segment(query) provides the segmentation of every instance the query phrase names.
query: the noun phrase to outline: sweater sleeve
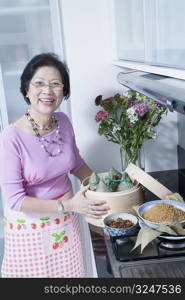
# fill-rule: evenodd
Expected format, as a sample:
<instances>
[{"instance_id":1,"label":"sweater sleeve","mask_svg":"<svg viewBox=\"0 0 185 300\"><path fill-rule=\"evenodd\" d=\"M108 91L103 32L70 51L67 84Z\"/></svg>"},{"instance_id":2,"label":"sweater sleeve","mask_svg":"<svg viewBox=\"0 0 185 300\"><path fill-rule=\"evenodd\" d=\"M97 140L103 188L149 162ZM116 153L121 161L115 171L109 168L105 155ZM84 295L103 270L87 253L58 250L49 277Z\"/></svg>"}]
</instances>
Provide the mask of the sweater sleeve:
<instances>
[{"instance_id":1,"label":"sweater sleeve","mask_svg":"<svg viewBox=\"0 0 185 300\"><path fill-rule=\"evenodd\" d=\"M79 150L76 144L75 136L73 136L73 147L74 163L73 167L70 171L70 173L73 173L79 169L85 162L80 155Z\"/></svg>"},{"instance_id":2,"label":"sweater sleeve","mask_svg":"<svg viewBox=\"0 0 185 300\"><path fill-rule=\"evenodd\" d=\"M2 190L3 195L5 198L5 205L9 208L17 211L21 211L21 206L26 194L24 186L23 171L22 173L21 155L18 143L14 135L10 131L6 130L1 134L0 141L0 182Z\"/></svg>"}]
</instances>

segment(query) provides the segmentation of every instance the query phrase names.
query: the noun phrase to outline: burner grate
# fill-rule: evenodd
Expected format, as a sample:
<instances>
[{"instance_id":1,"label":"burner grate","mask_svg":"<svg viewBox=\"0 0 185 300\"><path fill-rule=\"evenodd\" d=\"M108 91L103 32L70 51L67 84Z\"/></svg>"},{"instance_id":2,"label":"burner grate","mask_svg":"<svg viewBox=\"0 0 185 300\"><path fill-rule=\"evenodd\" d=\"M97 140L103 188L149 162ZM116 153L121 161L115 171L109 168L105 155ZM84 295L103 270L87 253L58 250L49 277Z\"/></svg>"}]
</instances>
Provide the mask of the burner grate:
<instances>
[{"instance_id":1,"label":"burner grate","mask_svg":"<svg viewBox=\"0 0 185 300\"><path fill-rule=\"evenodd\" d=\"M166 238L160 237L156 238L159 240L158 246L159 250L161 249L165 249L171 251L178 251L180 254L180 250L181 251L185 250L185 239L173 240Z\"/></svg>"},{"instance_id":2,"label":"burner grate","mask_svg":"<svg viewBox=\"0 0 185 300\"><path fill-rule=\"evenodd\" d=\"M154 259L168 257L185 256L185 240L172 240L160 238L158 238L152 242L144 249L143 253L140 253L140 247L136 248L137 249L132 250L135 244L136 236L131 236L133 237L126 237L121 238L119 237L115 237L111 238L111 242L115 256L118 261L128 261L145 260L153 258Z\"/></svg>"}]
</instances>

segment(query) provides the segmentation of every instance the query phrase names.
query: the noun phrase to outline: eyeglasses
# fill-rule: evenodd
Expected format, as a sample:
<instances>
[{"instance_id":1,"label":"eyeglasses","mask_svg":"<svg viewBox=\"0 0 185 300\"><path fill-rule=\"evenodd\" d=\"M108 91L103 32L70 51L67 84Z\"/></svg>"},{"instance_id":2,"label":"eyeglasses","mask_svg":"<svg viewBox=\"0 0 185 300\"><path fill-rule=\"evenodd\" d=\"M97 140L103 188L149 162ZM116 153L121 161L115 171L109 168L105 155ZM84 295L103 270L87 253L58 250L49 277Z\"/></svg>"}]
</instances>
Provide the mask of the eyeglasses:
<instances>
[{"instance_id":1,"label":"eyeglasses","mask_svg":"<svg viewBox=\"0 0 185 300\"><path fill-rule=\"evenodd\" d=\"M39 81L37 82L30 82L30 84L34 86L37 90L41 90L45 88L47 86L48 86L53 90L57 90L57 91L61 90L64 86L64 84L60 82L56 81L57 82L52 82L48 84L44 83L46 82Z\"/></svg>"}]
</instances>

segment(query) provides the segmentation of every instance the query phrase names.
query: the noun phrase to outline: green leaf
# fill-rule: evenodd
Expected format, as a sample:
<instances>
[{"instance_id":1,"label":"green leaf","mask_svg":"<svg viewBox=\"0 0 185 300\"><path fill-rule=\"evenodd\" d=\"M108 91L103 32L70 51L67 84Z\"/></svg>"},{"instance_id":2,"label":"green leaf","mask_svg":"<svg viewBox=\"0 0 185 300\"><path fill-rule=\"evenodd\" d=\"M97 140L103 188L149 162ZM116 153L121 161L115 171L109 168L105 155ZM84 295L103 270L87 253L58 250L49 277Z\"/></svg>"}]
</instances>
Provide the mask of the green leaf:
<instances>
[{"instance_id":1,"label":"green leaf","mask_svg":"<svg viewBox=\"0 0 185 300\"><path fill-rule=\"evenodd\" d=\"M52 236L55 237L58 235L55 233L53 233Z\"/></svg>"},{"instance_id":2,"label":"green leaf","mask_svg":"<svg viewBox=\"0 0 185 300\"><path fill-rule=\"evenodd\" d=\"M17 222L23 224L27 221L24 220L22 219L17 219Z\"/></svg>"},{"instance_id":3,"label":"green leaf","mask_svg":"<svg viewBox=\"0 0 185 300\"><path fill-rule=\"evenodd\" d=\"M61 237L60 238L60 234L53 233L52 235L55 239L56 242L60 241Z\"/></svg>"},{"instance_id":4,"label":"green leaf","mask_svg":"<svg viewBox=\"0 0 185 300\"><path fill-rule=\"evenodd\" d=\"M47 217L44 217L39 219L42 221L47 221L51 218Z\"/></svg>"},{"instance_id":5,"label":"green leaf","mask_svg":"<svg viewBox=\"0 0 185 300\"><path fill-rule=\"evenodd\" d=\"M114 106L112 102L110 102L102 101L100 105L104 108L104 110L111 114L114 113Z\"/></svg>"},{"instance_id":6,"label":"green leaf","mask_svg":"<svg viewBox=\"0 0 185 300\"><path fill-rule=\"evenodd\" d=\"M66 231L63 231L59 234L60 238L65 235Z\"/></svg>"}]
</instances>

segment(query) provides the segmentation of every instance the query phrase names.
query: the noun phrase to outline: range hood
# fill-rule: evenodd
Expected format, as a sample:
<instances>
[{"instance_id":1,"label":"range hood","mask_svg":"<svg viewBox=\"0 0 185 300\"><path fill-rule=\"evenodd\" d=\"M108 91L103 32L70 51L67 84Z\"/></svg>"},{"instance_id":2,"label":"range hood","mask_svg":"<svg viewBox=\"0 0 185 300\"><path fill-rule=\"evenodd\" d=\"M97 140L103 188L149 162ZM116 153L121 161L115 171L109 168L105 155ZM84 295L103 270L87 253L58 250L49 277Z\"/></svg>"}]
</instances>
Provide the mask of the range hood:
<instances>
[{"instance_id":1,"label":"range hood","mask_svg":"<svg viewBox=\"0 0 185 300\"><path fill-rule=\"evenodd\" d=\"M134 70L126 72L120 72L117 77L118 82L123 85L138 92L143 94L152 99L168 107L170 111L177 111L180 113L185 114L185 80L176 79L169 77L158 75Z\"/></svg>"}]
</instances>

